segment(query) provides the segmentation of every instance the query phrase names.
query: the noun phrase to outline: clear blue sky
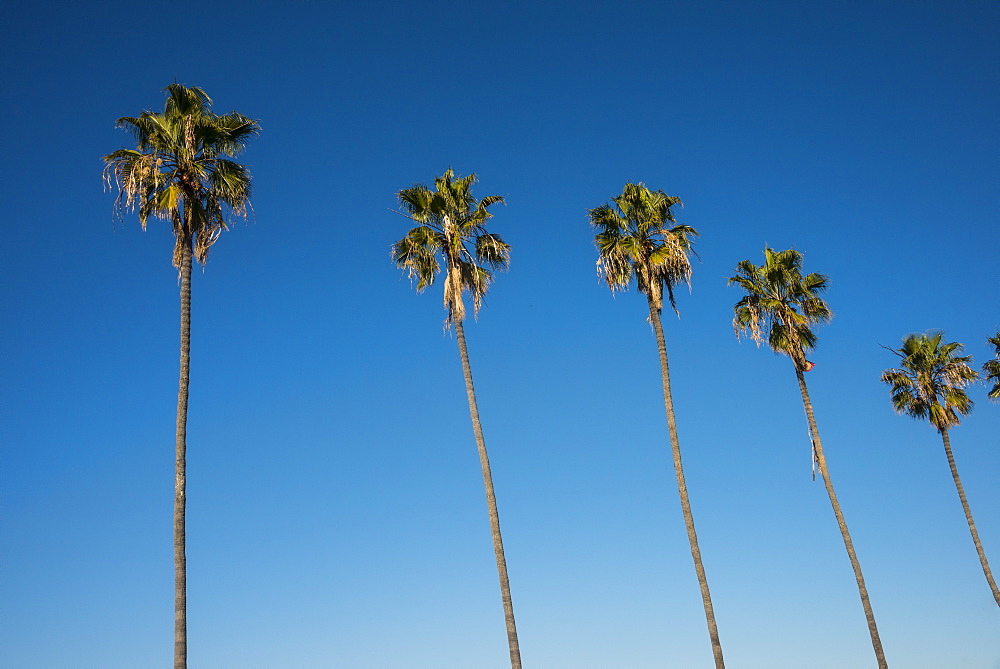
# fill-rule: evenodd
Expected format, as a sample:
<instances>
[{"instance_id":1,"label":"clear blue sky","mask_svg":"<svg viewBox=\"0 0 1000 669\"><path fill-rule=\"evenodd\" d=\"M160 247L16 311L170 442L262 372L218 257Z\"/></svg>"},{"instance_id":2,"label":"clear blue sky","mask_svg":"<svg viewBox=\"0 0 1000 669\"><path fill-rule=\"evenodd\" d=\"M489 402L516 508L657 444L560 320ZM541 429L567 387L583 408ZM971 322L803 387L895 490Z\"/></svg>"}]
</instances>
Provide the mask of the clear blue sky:
<instances>
[{"instance_id":1,"label":"clear blue sky","mask_svg":"<svg viewBox=\"0 0 1000 669\"><path fill-rule=\"evenodd\" d=\"M806 270L829 274L833 323L822 329L809 380L830 467L861 561L890 666L918 669L1000 668L1000 616L980 569L937 435L930 427L892 413L878 374L895 360L885 349L911 332L942 328L981 363L1000 322L998 187L1000 172L1000 4L994 2L402 3L375 0L357 3L22 3L8 7L2 30L3 263L1 667L15 669L163 667L172 653L172 502L178 299L167 226L112 221L113 195L101 189L101 156L130 142L114 119L163 106L161 88L173 81L205 88L221 113L235 109L261 121L263 134L244 156L254 175L254 218L223 237L194 281L188 520L190 657L192 668L504 668L506 643L481 482L454 339L443 333L439 286L418 297L389 260L389 245L408 229L394 209L394 192L453 168L481 175L477 194L506 196L491 224L513 247L512 264L467 332L496 486L525 667L541 669L709 667L711 653L670 464L654 342L641 295L612 295L598 283L587 213L636 180L684 199L678 220L701 231L693 290L678 295L682 318L664 317L690 494L727 661L735 669L842 669L875 665L853 577L822 483L810 481L808 433L790 362L733 337L730 309L740 294L724 284L739 259L761 260L763 245L804 251ZM951 436L985 549L1000 570L1000 408L975 386L976 411Z\"/></svg>"}]
</instances>

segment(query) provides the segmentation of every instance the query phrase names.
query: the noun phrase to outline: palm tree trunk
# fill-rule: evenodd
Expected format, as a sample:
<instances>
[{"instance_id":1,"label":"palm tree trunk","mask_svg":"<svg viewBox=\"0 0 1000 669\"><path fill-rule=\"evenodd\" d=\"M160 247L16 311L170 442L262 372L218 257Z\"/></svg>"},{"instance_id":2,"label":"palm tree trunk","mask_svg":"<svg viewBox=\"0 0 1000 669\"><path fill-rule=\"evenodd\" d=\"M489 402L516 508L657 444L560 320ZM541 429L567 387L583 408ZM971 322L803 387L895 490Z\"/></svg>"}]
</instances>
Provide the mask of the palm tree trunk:
<instances>
[{"instance_id":1,"label":"palm tree trunk","mask_svg":"<svg viewBox=\"0 0 1000 669\"><path fill-rule=\"evenodd\" d=\"M983 570L996 602L1000 606L1000 592L991 572L985 553L982 547L959 475L950 444L949 431L946 429L941 431L942 438L947 458L956 487Z\"/></svg>"},{"instance_id":2,"label":"palm tree trunk","mask_svg":"<svg viewBox=\"0 0 1000 669\"><path fill-rule=\"evenodd\" d=\"M174 521L175 606L174 669L187 669L186 596L186 430L188 403L190 353L190 319L192 254L190 248L186 246L180 270L180 372L176 424L176 443Z\"/></svg>"},{"instance_id":3,"label":"palm tree trunk","mask_svg":"<svg viewBox=\"0 0 1000 669\"><path fill-rule=\"evenodd\" d=\"M499 519L490 466L478 410L462 321L456 317L454 323L464 376L472 424L481 465L500 586L506 625L511 665L512 669L521 669L521 660L506 564L500 529Z\"/></svg>"},{"instance_id":4,"label":"palm tree trunk","mask_svg":"<svg viewBox=\"0 0 1000 669\"><path fill-rule=\"evenodd\" d=\"M860 565L828 471L811 402L802 370L796 364L795 369L813 443L816 460L837 520L838 525L854 571L868 626L879 669L886 669L887 665Z\"/></svg>"},{"instance_id":5,"label":"palm tree trunk","mask_svg":"<svg viewBox=\"0 0 1000 669\"><path fill-rule=\"evenodd\" d=\"M664 402L673 461L682 511L687 531L692 556L701 591L707 624L712 646L716 669L724 669L724 660L707 579L703 565L685 480L682 463L671 391L668 361L660 314L650 299L650 319L654 327L658 347L661 371Z\"/></svg>"}]
</instances>

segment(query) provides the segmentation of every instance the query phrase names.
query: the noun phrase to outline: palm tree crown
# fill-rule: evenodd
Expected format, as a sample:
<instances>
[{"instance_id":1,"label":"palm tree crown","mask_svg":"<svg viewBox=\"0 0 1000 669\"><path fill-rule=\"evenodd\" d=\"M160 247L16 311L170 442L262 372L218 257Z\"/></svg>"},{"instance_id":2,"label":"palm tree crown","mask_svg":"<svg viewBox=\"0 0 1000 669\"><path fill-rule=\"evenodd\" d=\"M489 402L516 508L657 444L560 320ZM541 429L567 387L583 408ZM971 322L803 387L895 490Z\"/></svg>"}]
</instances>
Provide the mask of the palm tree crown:
<instances>
[{"instance_id":1,"label":"palm tree crown","mask_svg":"<svg viewBox=\"0 0 1000 669\"><path fill-rule=\"evenodd\" d=\"M144 228L150 215L172 222L176 240L173 264L179 268L188 251L200 262L205 263L209 249L227 225L227 215L245 215L250 195L251 179L246 167L224 157L235 157L260 130L258 122L236 112L218 115L211 111L212 101L202 89L174 83L166 87L167 98L163 113L144 111L137 117L121 117L116 126L131 131L137 143L137 149L120 149L104 157L106 184L114 180L118 190L116 208L119 215L135 209Z\"/></svg>"},{"instance_id":2,"label":"palm tree crown","mask_svg":"<svg viewBox=\"0 0 1000 669\"><path fill-rule=\"evenodd\" d=\"M802 276L802 254L794 249L780 251L764 248L765 262L760 267L745 259L737 265L737 274L727 280L729 285L737 284L748 293L734 306L734 328L738 336L746 331L759 346L766 336L769 345L775 352L789 355L799 370L807 368L805 353L816 346L818 340L811 326L829 322L833 316L827 304L819 295L828 287L828 277L817 272Z\"/></svg>"},{"instance_id":3,"label":"palm tree crown","mask_svg":"<svg viewBox=\"0 0 1000 669\"><path fill-rule=\"evenodd\" d=\"M992 399L1000 399L1000 331L993 337L988 338L988 343L994 347L994 358L984 363L983 367L984 379L988 385L993 382L993 386L988 392L988 397Z\"/></svg>"},{"instance_id":4,"label":"palm tree crown","mask_svg":"<svg viewBox=\"0 0 1000 669\"><path fill-rule=\"evenodd\" d=\"M963 350L963 345L956 342L942 342L944 332L932 332L927 334L910 334L904 340L900 349L888 349L900 357L900 368L888 369L881 375L881 380L891 386L890 390L892 406L897 413L904 413L919 419L928 419L940 433L960 424L960 416L970 414L974 404L963 388L977 380L980 374L969 366L971 356L956 355Z\"/></svg>"},{"instance_id":5,"label":"palm tree crown","mask_svg":"<svg viewBox=\"0 0 1000 669\"><path fill-rule=\"evenodd\" d=\"M392 246L392 257L397 266L408 271L411 278L416 278L418 292L432 285L441 268L440 255L446 267L444 304L448 312L447 325L465 318L463 293L467 291L473 297L474 313L478 312L493 277L492 271L508 268L511 248L498 235L487 232L484 225L492 216L488 207L505 201L502 196L488 196L477 201L470 190L477 181L475 173L458 178L450 167L442 176L436 178L434 191L421 183L396 194L406 216L420 224Z\"/></svg>"},{"instance_id":6,"label":"palm tree crown","mask_svg":"<svg viewBox=\"0 0 1000 669\"><path fill-rule=\"evenodd\" d=\"M667 195L661 190L651 191L642 183L627 183L620 196L612 198L612 203L589 210L590 222L598 231L595 240L599 251L598 272L612 291L627 289L634 275L636 279L638 290L646 295L657 312L662 309L664 287L672 308L676 311L673 287L681 283L690 284L692 269L689 256L692 251L692 237L699 235L693 227L677 224L670 208L682 204L680 198Z\"/></svg>"}]
</instances>

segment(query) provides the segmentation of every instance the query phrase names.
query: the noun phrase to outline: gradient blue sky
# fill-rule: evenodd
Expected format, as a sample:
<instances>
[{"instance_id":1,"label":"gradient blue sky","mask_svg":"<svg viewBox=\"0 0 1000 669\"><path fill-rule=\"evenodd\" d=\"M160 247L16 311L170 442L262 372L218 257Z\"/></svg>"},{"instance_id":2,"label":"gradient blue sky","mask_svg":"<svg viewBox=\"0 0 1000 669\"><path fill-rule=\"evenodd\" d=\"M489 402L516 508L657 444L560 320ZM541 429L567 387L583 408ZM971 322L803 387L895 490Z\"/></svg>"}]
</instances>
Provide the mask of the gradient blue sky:
<instances>
[{"instance_id":1,"label":"gradient blue sky","mask_svg":"<svg viewBox=\"0 0 1000 669\"><path fill-rule=\"evenodd\" d=\"M163 106L161 88L172 81L204 87L221 113L234 109L261 120L263 134L244 156L255 177L254 219L226 234L195 278L189 459L189 610L191 666L209 668L503 668L506 645L481 481L453 338L443 333L439 286L418 297L387 255L408 224L393 211L395 191L453 168L481 176L477 195L504 194L491 227L513 245L512 270L499 278L468 337L497 491L525 666L545 669L709 667L711 654L669 460L654 342L639 294L610 295L597 281L587 212L637 180L685 200L678 220L701 231L692 292L679 295L682 318L664 318L688 482L725 654L734 669L842 669L875 665L853 577L822 483L811 481L806 426L790 362L733 337L730 310L740 294L724 282L741 258L760 262L763 245L803 250L806 270L829 274L834 322L823 330L809 381L834 481L858 550L890 666L923 669L1000 667L1000 615L983 578L937 435L929 426L893 414L878 375L905 334L939 327L982 362L1000 321L997 273L1000 80L1000 4L995 2L397 3L376 0L360 3L22 3L8 7L0 40L4 226L3 301L2 666L17 669L162 667L171 658L173 429L177 376L177 286L167 225L112 221L113 195L102 190L100 157L130 141L114 119ZM951 437L985 549L1000 569L1000 408L975 386L976 410Z\"/></svg>"}]
</instances>

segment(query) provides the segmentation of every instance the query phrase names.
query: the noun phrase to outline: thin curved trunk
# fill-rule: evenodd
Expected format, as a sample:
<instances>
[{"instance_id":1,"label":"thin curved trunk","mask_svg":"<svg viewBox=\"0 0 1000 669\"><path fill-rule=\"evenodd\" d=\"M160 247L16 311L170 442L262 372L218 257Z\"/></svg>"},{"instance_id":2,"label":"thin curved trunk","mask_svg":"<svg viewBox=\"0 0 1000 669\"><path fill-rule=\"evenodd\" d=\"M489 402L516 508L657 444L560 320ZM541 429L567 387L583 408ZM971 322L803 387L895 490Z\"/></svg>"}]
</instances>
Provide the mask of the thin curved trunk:
<instances>
[{"instance_id":1,"label":"thin curved trunk","mask_svg":"<svg viewBox=\"0 0 1000 669\"><path fill-rule=\"evenodd\" d=\"M944 447L954 481L969 527L984 573L996 602L1000 607L1000 592L991 572L985 553L982 547L959 475L950 444L948 429L941 431Z\"/></svg>"},{"instance_id":2,"label":"thin curved trunk","mask_svg":"<svg viewBox=\"0 0 1000 669\"><path fill-rule=\"evenodd\" d=\"M481 465L500 586L506 625L511 665L512 669L521 669L521 660L506 564L500 529L499 519L490 466L478 410L462 320L457 318L454 322L466 387L471 419Z\"/></svg>"},{"instance_id":3,"label":"thin curved trunk","mask_svg":"<svg viewBox=\"0 0 1000 669\"><path fill-rule=\"evenodd\" d=\"M186 428L187 419L190 357L190 323L192 252L186 245L180 269L180 370L176 425L174 524L175 607L174 669L186 669L187 663L186 602Z\"/></svg>"},{"instance_id":4,"label":"thin curved trunk","mask_svg":"<svg viewBox=\"0 0 1000 669\"><path fill-rule=\"evenodd\" d=\"M879 669L886 669L887 665L860 565L854 549L847 525L840 507L828 470L818 431L812 406L802 370L796 365L795 369L812 439L817 465L826 488L856 579Z\"/></svg>"},{"instance_id":5,"label":"thin curved trunk","mask_svg":"<svg viewBox=\"0 0 1000 669\"><path fill-rule=\"evenodd\" d=\"M693 560L701 591L707 624L712 646L716 669L724 669L724 660L708 584L700 552L683 470L670 384L669 368L664 336L659 311L649 300L650 319L654 327L658 347L661 370L664 402L673 461L680 501Z\"/></svg>"}]
</instances>

